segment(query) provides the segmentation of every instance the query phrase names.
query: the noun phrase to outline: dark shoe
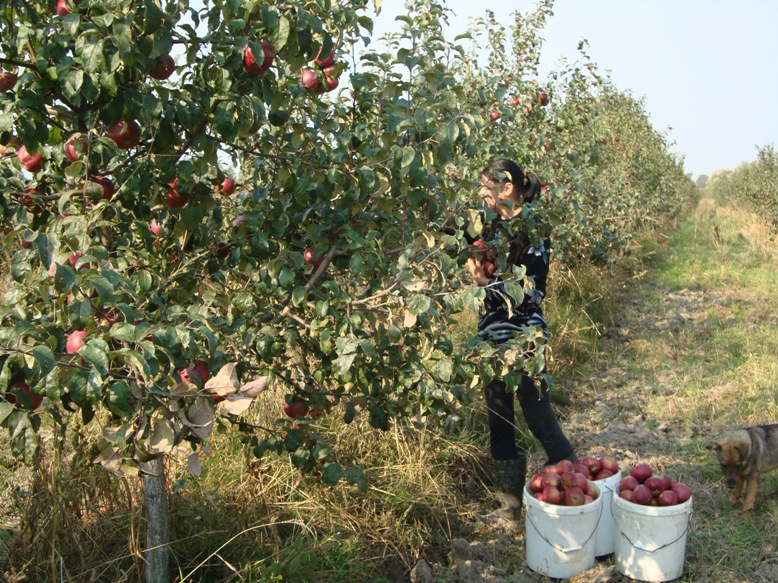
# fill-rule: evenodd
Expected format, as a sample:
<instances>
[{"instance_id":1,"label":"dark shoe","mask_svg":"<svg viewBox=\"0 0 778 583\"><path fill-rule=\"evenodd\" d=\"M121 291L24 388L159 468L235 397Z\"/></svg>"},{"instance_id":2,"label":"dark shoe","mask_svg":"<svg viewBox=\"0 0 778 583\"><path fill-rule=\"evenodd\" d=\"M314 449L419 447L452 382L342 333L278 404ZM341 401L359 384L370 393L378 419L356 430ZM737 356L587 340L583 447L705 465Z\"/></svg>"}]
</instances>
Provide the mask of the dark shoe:
<instances>
[{"instance_id":1,"label":"dark shoe","mask_svg":"<svg viewBox=\"0 0 778 583\"><path fill-rule=\"evenodd\" d=\"M502 506L493 512L495 517L505 520L514 521L519 519L522 506L522 499L526 476L526 456L520 454L518 458L506 460L492 460L496 496Z\"/></svg>"}]
</instances>

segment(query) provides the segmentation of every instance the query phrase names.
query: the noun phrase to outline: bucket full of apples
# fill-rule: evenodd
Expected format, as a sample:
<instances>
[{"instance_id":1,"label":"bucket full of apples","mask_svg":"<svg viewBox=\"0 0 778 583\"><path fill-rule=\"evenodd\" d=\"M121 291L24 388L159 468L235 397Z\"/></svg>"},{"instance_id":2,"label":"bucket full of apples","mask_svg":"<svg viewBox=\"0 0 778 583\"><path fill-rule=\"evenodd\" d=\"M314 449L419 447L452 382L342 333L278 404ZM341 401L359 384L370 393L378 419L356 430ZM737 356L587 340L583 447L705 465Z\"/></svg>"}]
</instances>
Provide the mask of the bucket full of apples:
<instances>
[{"instance_id":1,"label":"bucket full of apples","mask_svg":"<svg viewBox=\"0 0 778 583\"><path fill-rule=\"evenodd\" d=\"M637 463L621 481L618 487L618 495L613 498L613 514L618 532L615 549L615 561L619 572L633 579L644 581L668 581L679 578L683 572L687 536L692 508L692 494L689 486L672 478L666 474L659 475L648 463Z\"/></svg>"},{"instance_id":2,"label":"bucket full of apples","mask_svg":"<svg viewBox=\"0 0 778 583\"><path fill-rule=\"evenodd\" d=\"M569 578L590 568L594 564L595 556L596 531L602 514L602 501L599 487L582 473L576 472L572 461L564 460L556 464L547 466L540 472L534 474L525 487L524 496L526 527L526 552L527 564L532 570L554 578Z\"/></svg>"}]
</instances>

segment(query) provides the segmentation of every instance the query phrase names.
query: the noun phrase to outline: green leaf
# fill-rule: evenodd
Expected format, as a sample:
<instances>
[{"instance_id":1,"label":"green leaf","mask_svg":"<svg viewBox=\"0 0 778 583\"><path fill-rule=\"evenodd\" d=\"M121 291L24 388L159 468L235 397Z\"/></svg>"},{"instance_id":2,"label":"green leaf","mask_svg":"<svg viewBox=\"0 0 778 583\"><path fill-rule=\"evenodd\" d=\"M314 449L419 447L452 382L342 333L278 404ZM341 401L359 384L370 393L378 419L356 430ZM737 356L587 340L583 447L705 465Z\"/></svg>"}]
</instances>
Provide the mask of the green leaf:
<instances>
[{"instance_id":1,"label":"green leaf","mask_svg":"<svg viewBox=\"0 0 778 583\"><path fill-rule=\"evenodd\" d=\"M279 51L285 47L288 41L291 28L289 20L285 16L281 16L278 21L278 25L275 30L272 39L272 44L275 50Z\"/></svg>"},{"instance_id":2,"label":"green leaf","mask_svg":"<svg viewBox=\"0 0 778 583\"><path fill-rule=\"evenodd\" d=\"M415 294L410 296L407 302L408 309L414 315L418 316L428 312L431 306L431 301L429 297L421 294Z\"/></svg>"},{"instance_id":3,"label":"green leaf","mask_svg":"<svg viewBox=\"0 0 778 583\"><path fill-rule=\"evenodd\" d=\"M42 345L37 345L31 350L36 361L41 368L41 376L46 376L52 371L55 365L55 361L54 354L48 346Z\"/></svg>"},{"instance_id":4,"label":"green leaf","mask_svg":"<svg viewBox=\"0 0 778 583\"><path fill-rule=\"evenodd\" d=\"M328 486L335 486L343 477L343 469L338 463L331 462L324 464L322 472L322 481Z\"/></svg>"}]
</instances>

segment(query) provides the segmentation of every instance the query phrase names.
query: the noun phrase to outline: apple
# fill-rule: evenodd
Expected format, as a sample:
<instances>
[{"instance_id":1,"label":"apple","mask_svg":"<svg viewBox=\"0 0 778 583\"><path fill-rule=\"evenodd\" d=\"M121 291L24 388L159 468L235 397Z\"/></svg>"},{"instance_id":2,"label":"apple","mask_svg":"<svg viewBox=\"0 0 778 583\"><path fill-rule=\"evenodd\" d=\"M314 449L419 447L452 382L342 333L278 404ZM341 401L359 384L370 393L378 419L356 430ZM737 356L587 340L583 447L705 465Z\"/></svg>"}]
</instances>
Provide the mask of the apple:
<instances>
[{"instance_id":1,"label":"apple","mask_svg":"<svg viewBox=\"0 0 778 583\"><path fill-rule=\"evenodd\" d=\"M516 106L520 103L519 99L515 98L513 98L510 103L512 104L510 105Z\"/></svg>"},{"instance_id":2,"label":"apple","mask_svg":"<svg viewBox=\"0 0 778 583\"><path fill-rule=\"evenodd\" d=\"M633 491L633 497L632 502L643 505L650 505L653 498L651 491L647 486L641 484L636 487Z\"/></svg>"},{"instance_id":3,"label":"apple","mask_svg":"<svg viewBox=\"0 0 778 583\"><path fill-rule=\"evenodd\" d=\"M309 412L309 416L313 419L318 419L322 417L323 413L321 409L319 408L311 408Z\"/></svg>"},{"instance_id":4,"label":"apple","mask_svg":"<svg viewBox=\"0 0 778 583\"><path fill-rule=\"evenodd\" d=\"M67 4L67 0L58 0L56 7L56 14L63 17L67 15L71 12ZM73 5L76 6L78 5L78 0L73 0Z\"/></svg>"},{"instance_id":5,"label":"apple","mask_svg":"<svg viewBox=\"0 0 778 583\"><path fill-rule=\"evenodd\" d=\"M675 491L669 490L665 490L660 493L657 498L657 502L659 506L672 506L678 504L679 501L678 496Z\"/></svg>"},{"instance_id":6,"label":"apple","mask_svg":"<svg viewBox=\"0 0 778 583\"><path fill-rule=\"evenodd\" d=\"M556 464L559 469L561 474L563 474L566 472L573 472L574 470L572 461L566 459L562 459Z\"/></svg>"},{"instance_id":7,"label":"apple","mask_svg":"<svg viewBox=\"0 0 778 583\"><path fill-rule=\"evenodd\" d=\"M84 344L84 339L87 335L87 330L76 330L69 335L66 341L66 350L67 354L75 354Z\"/></svg>"},{"instance_id":8,"label":"apple","mask_svg":"<svg viewBox=\"0 0 778 583\"><path fill-rule=\"evenodd\" d=\"M317 271L323 260L323 257L315 258L314 251L313 247L307 247L303 252L303 258L306 265L313 265L313 272Z\"/></svg>"},{"instance_id":9,"label":"apple","mask_svg":"<svg viewBox=\"0 0 778 583\"><path fill-rule=\"evenodd\" d=\"M233 221L232 224L233 228L238 228L245 225L247 220L247 216L244 214L240 214L242 215L238 215Z\"/></svg>"},{"instance_id":10,"label":"apple","mask_svg":"<svg viewBox=\"0 0 778 583\"><path fill-rule=\"evenodd\" d=\"M287 416L291 418L295 418L299 416L304 416L308 413L309 409L308 405L301 399L295 399L292 403L284 402L283 408L284 412Z\"/></svg>"},{"instance_id":11,"label":"apple","mask_svg":"<svg viewBox=\"0 0 778 583\"><path fill-rule=\"evenodd\" d=\"M263 51L263 58L261 64L258 64L249 45L244 49L243 61L244 68L251 74L258 75L267 71L271 66L275 56L275 50L271 45L263 41L257 42Z\"/></svg>"},{"instance_id":12,"label":"apple","mask_svg":"<svg viewBox=\"0 0 778 583\"><path fill-rule=\"evenodd\" d=\"M217 189L217 191L224 196L228 196L232 195L235 191L236 186L234 181L232 178L226 177L221 184Z\"/></svg>"},{"instance_id":13,"label":"apple","mask_svg":"<svg viewBox=\"0 0 778 583\"><path fill-rule=\"evenodd\" d=\"M30 154L27 150L26 146L22 145L17 152L17 160L30 172L35 173L41 170L42 164L42 157L40 153Z\"/></svg>"},{"instance_id":14,"label":"apple","mask_svg":"<svg viewBox=\"0 0 778 583\"><path fill-rule=\"evenodd\" d=\"M605 469L599 471L593 478L595 481L600 480L602 480L613 476L615 474L609 470L603 470Z\"/></svg>"},{"instance_id":15,"label":"apple","mask_svg":"<svg viewBox=\"0 0 778 583\"><path fill-rule=\"evenodd\" d=\"M301 72L301 82L303 86L307 89L311 91L315 91L319 90L321 84L319 79L315 71L311 69L303 69Z\"/></svg>"},{"instance_id":16,"label":"apple","mask_svg":"<svg viewBox=\"0 0 778 583\"><path fill-rule=\"evenodd\" d=\"M551 504L560 504L562 501L562 494L558 488L558 487L551 485L546 485L543 490L542 493L544 497L544 501Z\"/></svg>"},{"instance_id":17,"label":"apple","mask_svg":"<svg viewBox=\"0 0 778 583\"><path fill-rule=\"evenodd\" d=\"M587 456L580 460L583 465L588 469L591 476L595 475L601 470L601 465L599 459L593 456Z\"/></svg>"},{"instance_id":18,"label":"apple","mask_svg":"<svg viewBox=\"0 0 778 583\"><path fill-rule=\"evenodd\" d=\"M326 68L332 65L334 62L335 55L333 50L326 56L322 58L322 52L325 47L321 46L314 61L316 65L322 68Z\"/></svg>"},{"instance_id":19,"label":"apple","mask_svg":"<svg viewBox=\"0 0 778 583\"><path fill-rule=\"evenodd\" d=\"M95 176L93 180L103 187L103 193L102 200L111 200L115 192L115 188L113 182L108 178L104 176Z\"/></svg>"},{"instance_id":20,"label":"apple","mask_svg":"<svg viewBox=\"0 0 778 583\"><path fill-rule=\"evenodd\" d=\"M614 457L609 455L604 455L599 458L601 470L605 470L610 471L612 475L619 473L619 468L618 463Z\"/></svg>"},{"instance_id":21,"label":"apple","mask_svg":"<svg viewBox=\"0 0 778 583\"><path fill-rule=\"evenodd\" d=\"M687 501L691 496L691 490L687 484L676 482L672 485L671 490L677 495L678 503L682 503Z\"/></svg>"},{"instance_id":22,"label":"apple","mask_svg":"<svg viewBox=\"0 0 778 583\"><path fill-rule=\"evenodd\" d=\"M634 490L639 484L638 480L634 477L630 475L623 478L622 479L619 485L619 491Z\"/></svg>"},{"instance_id":23,"label":"apple","mask_svg":"<svg viewBox=\"0 0 778 583\"><path fill-rule=\"evenodd\" d=\"M530 491L534 493L542 492L543 488L542 479L544 474L540 473L536 473L531 477L529 484Z\"/></svg>"},{"instance_id":24,"label":"apple","mask_svg":"<svg viewBox=\"0 0 778 583\"><path fill-rule=\"evenodd\" d=\"M652 476L653 472L650 466L646 463L640 463L633 467L630 473L632 476L638 480L638 482L642 483Z\"/></svg>"},{"instance_id":25,"label":"apple","mask_svg":"<svg viewBox=\"0 0 778 583\"><path fill-rule=\"evenodd\" d=\"M150 221L149 227L153 234L159 236L162 231L162 225L154 218Z\"/></svg>"},{"instance_id":26,"label":"apple","mask_svg":"<svg viewBox=\"0 0 778 583\"><path fill-rule=\"evenodd\" d=\"M562 480L560 474L549 472L545 473L542 479L542 483L544 487L551 486L556 488L560 488L562 484Z\"/></svg>"},{"instance_id":27,"label":"apple","mask_svg":"<svg viewBox=\"0 0 778 583\"><path fill-rule=\"evenodd\" d=\"M493 262L488 260L485 260L481 262L482 269L484 270L484 274L489 278L493 277L495 270L495 266Z\"/></svg>"},{"instance_id":28,"label":"apple","mask_svg":"<svg viewBox=\"0 0 778 583\"><path fill-rule=\"evenodd\" d=\"M39 407L43 399L43 395L33 395L29 386L25 381L18 381L11 385L5 395L6 401L15 405L15 409L25 409L34 410ZM23 395L22 402L19 402L19 398Z\"/></svg>"},{"instance_id":29,"label":"apple","mask_svg":"<svg viewBox=\"0 0 778 583\"><path fill-rule=\"evenodd\" d=\"M68 257L68 261L73 269L76 270L76 266L83 255L82 253L78 252L74 252ZM84 262L86 263L82 263L78 270L87 269L91 268L89 262Z\"/></svg>"},{"instance_id":30,"label":"apple","mask_svg":"<svg viewBox=\"0 0 778 583\"><path fill-rule=\"evenodd\" d=\"M578 481L576 477L573 472L568 471L561 474L561 485L565 490L578 487Z\"/></svg>"},{"instance_id":31,"label":"apple","mask_svg":"<svg viewBox=\"0 0 778 583\"><path fill-rule=\"evenodd\" d=\"M11 90L15 87L17 80L17 75L13 73L7 72L0 72L0 92L6 92Z\"/></svg>"},{"instance_id":32,"label":"apple","mask_svg":"<svg viewBox=\"0 0 778 583\"><path fill-rule=\"evenodd\" d=\"M540 92L539 97L541 106L546 106L549 102L549 97L547 93L545 92Z\"/></svg>"},{"instance_id":33,"label":"apple","mask_svg":"<svg viewBox=\"0 0 778 583\"><path fill-rule=\"evenodd\" d=\"M652 493L652 496L656 498L665 490L665 483L663 478L658 476L651 476L644 481L644 485L650 489Z\"/></svg>"},{"instance_id":34,"label":"apple","mask_svg":"<svg viewBox=\"0 0 778 583\"><path fill-rule=\"evenodd\" d=\"M84 153L88 151L88 144L82 135L81 137L72 139L67 142L65 146L65 157L71 162L76 162L79 158L79 153Z\"/></svg>"},{"instance_id":35,"label":"apple","mask_svg":"<svg viewBox=\"0 0 778 583\"><path fill-rule=\"evenodd\" d=\"M629 489L625 489L619 493L619 496L623 499L630 502L634 502L634 491Z\"/></svg>"},{"instance_id":36,"label":"apple","mask_svg":"<svg viewBox=\"0 0 778 583\"><path fill-rule=\"evenodd\" d=\"M192 363L187 367L178 371L178 373L182 381L200 386L201 387L210 379L210 372L205 362L199 360Z\"/></svg>"},{"instance_id":37,"label":"apple","mask_svg":"<svg viewBox=\"0 0 778 583\"><path fill-rule=\"evenodd\" d=\"M588 468L579 461L573 462L573 469L575 472L583 474L587 479L592 479L592 476Z\"/></svg>"},{"instance_id":38,"label":"apple","mask_svg":"<svg viewBox=\"0 0 778 583\"><path fill-rule=\"evenodd\" d=\"M335 74L335 67L333 66L325 69L325 81L326 91L329 92L335 90L339 85L339 74Z\"/></svg>"},{"instance_id":39,"label":"apple","mask_svg":"<svg viewBox=\"0 0 778 583\"><path fill-rule=\"evenodd\" d=\"M543 491L538 492L534 493L534 497L538 500L542 502L546 502L545 496Z\"/></svg>"},{"instance_id":40,"label":"apple","mask_svg":"<svg viewBox=\"0 0 778 583\"><path fill-rule=\"evenodd\" d=\"M500 113L497 111L495 110L490 113L490 119L493 121L495 121L499 119L500 117Z\"/></svg>"},{"instance_id":41,"label":"apple","mask_svg":"<svg viewBox=\"0 0 778 583\"><path fill-rule=\"evenodd\" d=\"M564 505L569 506L579 506L584 504L584 493L581 489L577 487L572 487L574 488L565 489L563 499Z\"/></svg>"},{"instance_id":42,"label":"apple","mask_svg":"<svg viewBox=\"0 0 778 583\"><path fill-rule=\"evenodd\" d=\"M583 490L585 494L595 500L599 495L599 491L596 485L591 481L586 481L586 490Z\"/></svg>"},{"instance_id":43,"label":"apple","mask_svg":"<svg viewBox=\"0 0 778 583\"><path fill-rule=\"evenodd\" d=\"M132 148L139 142L140 136L140 128L138 124L135 120L126 121L121 120L107 131L106 135L115 142L118 148L124 150Z\"/></svg>"},{"instance_id":44,"label":"apple","mask_svg":"<svg viewBox=\"0 0 778 583\"><path fill-rule=\"evenodd\" d=\"M178 178L175 178L169 185L169 189L165 196L165 203L168 208L181 208L185 206L187 202L187 198L185 194L180 193L177 187L178 185Z\"/></svg>"},{"instance_id":45,"label":"apple","mask_svg":"<svg viewBox=\"0 0 778 583\"><path fill-rule=\"evenodd\" d=\"M175 69L175 62L172 56L168 54L163 57L162 56L148 74L156 80L166 80L171 76Z\"/></svg>"}]
</instances>

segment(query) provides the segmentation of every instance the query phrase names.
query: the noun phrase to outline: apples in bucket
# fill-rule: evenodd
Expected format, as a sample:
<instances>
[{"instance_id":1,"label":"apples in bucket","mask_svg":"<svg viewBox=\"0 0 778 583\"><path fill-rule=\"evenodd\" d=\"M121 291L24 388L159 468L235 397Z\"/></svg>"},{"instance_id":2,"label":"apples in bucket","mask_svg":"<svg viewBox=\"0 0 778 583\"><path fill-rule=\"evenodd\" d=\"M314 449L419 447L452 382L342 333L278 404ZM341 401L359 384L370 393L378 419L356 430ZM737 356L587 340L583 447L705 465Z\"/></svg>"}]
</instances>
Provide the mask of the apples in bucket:
<instances>
[{"instance_id":1,"label":"apples in bucket","mask_svg":"<svg viewBox=\"0 0 778 583\"><path fill-rule=\"evenodd\" d=\"M621 498L637 504L649 506L672 506L686 502L691 496L691 490L688 485L674 480L666 474L662 476L656 475L650 465L646 463L641 463L634 466L628 475L621 480L618 491Z\"/></svg>"},{"instance_id":2,"label":"apples in bucket","mask_svg":"<svg viewBox=\"0 0 778 583\"><path fill-rule=\"evenodd\" d=\"M599 490L587 476L575 469L574 463L569 460L562 460L556 464L547 466L540 472L533 475L528 486L530 491L535 498L546 503L568 506L580 506L594 501L599 495Z\"/></svg>"}]
</instances>

